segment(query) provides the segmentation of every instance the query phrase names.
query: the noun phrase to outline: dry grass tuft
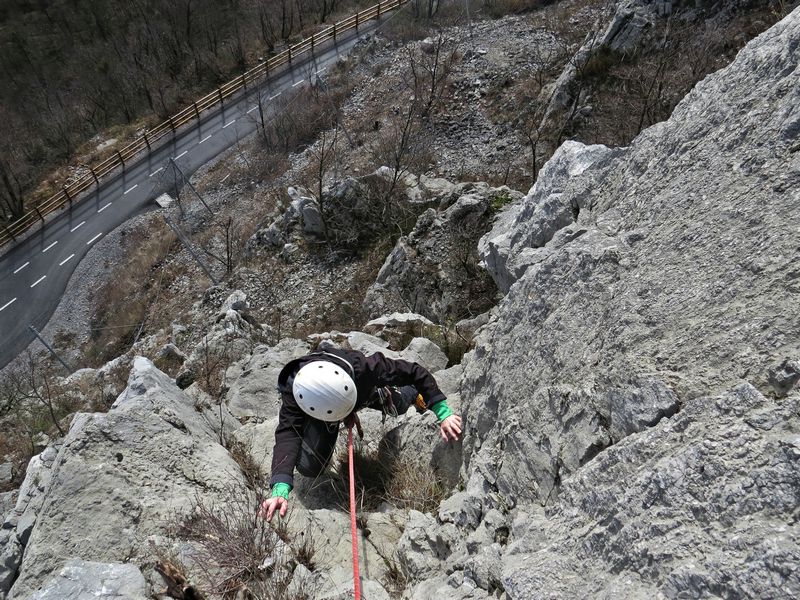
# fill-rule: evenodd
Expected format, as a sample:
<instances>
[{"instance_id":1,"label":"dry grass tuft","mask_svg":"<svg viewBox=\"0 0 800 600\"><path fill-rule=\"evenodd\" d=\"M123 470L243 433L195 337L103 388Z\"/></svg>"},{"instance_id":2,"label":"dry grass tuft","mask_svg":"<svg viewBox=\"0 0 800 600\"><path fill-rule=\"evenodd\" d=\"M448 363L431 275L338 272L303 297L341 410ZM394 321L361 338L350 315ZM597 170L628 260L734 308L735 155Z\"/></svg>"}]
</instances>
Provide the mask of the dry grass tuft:
<instances>
[{"instance_id":1,"label":"dry grass tuft","mask_svg":"<svg viewBox=\"0 0 800 600\"><path fill-rule=\"evenodd\" d=\"M99 290L94 299L95 310L90 321L91 331L90 340L84 352L88 365L100 365L122 354L130 348L148 318L149 299L154 300L171 281L159 268L170 251L174 249L177 239L165 223L154 221L146 228L141 228L128 235L126 242L128 249L125 263L116 270L115 277Z\"/></svg>"}]
</instances>

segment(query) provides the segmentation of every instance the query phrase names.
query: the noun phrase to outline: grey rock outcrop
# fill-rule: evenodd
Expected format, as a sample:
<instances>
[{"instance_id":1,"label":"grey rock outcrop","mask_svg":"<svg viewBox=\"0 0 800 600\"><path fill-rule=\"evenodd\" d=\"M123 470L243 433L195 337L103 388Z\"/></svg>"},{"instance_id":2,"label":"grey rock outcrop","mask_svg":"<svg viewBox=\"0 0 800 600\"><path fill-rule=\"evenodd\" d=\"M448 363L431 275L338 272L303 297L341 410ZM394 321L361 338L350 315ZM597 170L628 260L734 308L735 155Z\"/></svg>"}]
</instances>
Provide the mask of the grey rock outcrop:
<instances>
[{"instance_id":1,"label":"grey rock outcrop","mask_svg":"<svg viewBox=\"0 0 800 600\"><path fill-rule=\"evenodd\" d=\"M228 485L241 480L240 469L220 443L239 425L222 406L209 410L197 405L146 359L136 357L127 388L106 414L77 414L61 447L52 459L47 481L42 482L41 470L29 470L23 487L37 492L21 493L18 503L27 503L17 526L17 534L23 541L24 521L31 512L33 520L18 577L10 593L10 598L25 599L52 574L63 568L70 557L103 562L120 562L149 556L146 539L163 528L163 520L182 510L189 510L194 494L201 493L211 501Z\"/></svg>"},{"instance_id":2,"label":"grey rock outcrop","mask_svg":"<svg viewBox=\"0 0 800 600\"><path fill-rule=\"evenodd\" d=\"M49 581L43 588L32 595L30 600L147 600L149 596L147 592L145 579L137 567L131 564L90 562L77 559L70 559L56 577Z\"/></svg>"},{"instance_id":3,"label":"grey rock outcrop","mask_svg":"<svg viewBox=\"0 0 800 600\"><path fill-rule=\"evenodd\" d=\"M495 302L494 286L482 276L478 268L475 239L490 228L497 206L520 199L521 194L505 188L491 188L485 184L460 184L451 195L455 199L446 203L438 210L431 208L420 216L413 231L407 236L400 239L385 261L375 281L366 294L364 305L369 314L375 317L395 311L400 312L411 310L439 323L454 318L458 319L482 313Z\"/></svg>"},{"instance_id":4,"label":"grey rock outcrop","mask_svg":"<svg viewBox=\"0 0 800 600\"><path fill-rule=\"evenodd\" d=\"M471 536L476 512L482 522L496 509L513 520L500 583L510 598L767 596L788 597L800 594L796 572L784 566L796 562L800 547L795 511L800 480L794 448L798 436L796 377L800 332L797 231L785 219L800 212L800 157L795 150L799 128L800 9L748 44L730 66L702 81L678 106L670 120L645 130L628 148L615 150L571 144L563 148L525 199L511 208L510 231L493 231L481 244L484 259L506 295L477 336L476 349L465 357L461 390L465 407L465 495L441 513ZM496 585L496 575L483 568L483 546L468 548L461 576L482 586Z\"/></svg>"},{"instance_id":5,"label":"grey rock outcrop","mask_svg":"<svg viewBox=\"0 0 800 600\"><path fill-rule=\"evenodd\" d=\"M299 340L286 338L274 346L258 345L251 354L226 369L225 380L229 383L225 398L229 409L234 416L241 419L267 419L277 415L280 405L277 389L278 374L285 364L308 353L310 349L308 344Z\"/></svg>"},{"instance_id":6,"label":"grey rock outcrop","mask_svg":"<svg viewBox=\"0 0 800 600\"><path fill-rule=\"evenodd\" d=\"M254 322L247 311L246 296L240 291L236 290L222 303L213 326L194 348L176 378L176 383L180 389L186 389L199 378L203 378L207 381L215 381L223 376L223 372L227 365L248 355L261 338L262 326Z\"/></svg>"},{"instance_id":7,"label":"grey rock outcrop","mask_svg":"<svg viewBox=\"0 0 800 600\"><path fill-rule=\"evenodd\" d=\"M659 1L653 2L645 0L625 0L616 5L614 13L605 27L589 33L580 48L567 62L562 72L554 83L543 90L547 104L540 127L544 130L554 127L558 129L563 121L571 114L573 105L583 101L586 90L579 82L582 73L591 59L602 52L628 53L636 50L645 34L653 25L658 17L671 13L671 4Z\"/></svg>"},{"instance_id":8,"label":"grey rock outcrop","mask_svg":"<svg viewBox=\"0 0 800 600\"><path fill-rule=\"evenodd\" d=\"M800 559L800 531L791 517L800 502L800 395L796 394L780 402L769 401L746 383L724 395L691 400L679 414L640 434L628 438L604 452L564 483L558 500L545 514L535 513L517 519L512 532L514 540L504 557L502 583L511 598L539 598L546 589L548 597L636 598L657 595L666 598L703 597L793 597L800 593L800 574L793 567Z\"/></svg>"}]
</instances>

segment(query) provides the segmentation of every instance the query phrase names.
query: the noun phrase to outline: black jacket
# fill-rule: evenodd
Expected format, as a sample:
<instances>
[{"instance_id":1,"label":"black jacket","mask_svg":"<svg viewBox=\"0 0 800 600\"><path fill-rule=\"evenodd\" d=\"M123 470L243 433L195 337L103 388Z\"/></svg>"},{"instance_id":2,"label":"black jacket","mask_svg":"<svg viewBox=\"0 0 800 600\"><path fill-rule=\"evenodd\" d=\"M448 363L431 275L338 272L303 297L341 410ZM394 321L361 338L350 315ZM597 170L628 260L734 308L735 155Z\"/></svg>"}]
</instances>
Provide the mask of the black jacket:
<instances>
[{"instance_id":1,"label":"black jacket","mask_svg":"<svg viewBox=\"0 0 800 600\"><path fill-rule=\"evenodd\" d=\"M275 433L270 486L280 482L293 485L293 474L300 449L306 420L311 419L297 404L292 393L292 384L295 375L302 366L313 361L323 360L344 366L349 373L348 363L352 366L357 392L357 398L353 413L368 406L377 387L389 385L398 386L413 385L422 396L427 408L445 399L433 376L421 365L407 361L389 359L379 352L366 357L362 352L349 350L329 349L320 352L315 352L290 362L281 371L278 378L278 389L282 397L282 405L279 414L279 422Z\"/></svg>"}]
</instances>

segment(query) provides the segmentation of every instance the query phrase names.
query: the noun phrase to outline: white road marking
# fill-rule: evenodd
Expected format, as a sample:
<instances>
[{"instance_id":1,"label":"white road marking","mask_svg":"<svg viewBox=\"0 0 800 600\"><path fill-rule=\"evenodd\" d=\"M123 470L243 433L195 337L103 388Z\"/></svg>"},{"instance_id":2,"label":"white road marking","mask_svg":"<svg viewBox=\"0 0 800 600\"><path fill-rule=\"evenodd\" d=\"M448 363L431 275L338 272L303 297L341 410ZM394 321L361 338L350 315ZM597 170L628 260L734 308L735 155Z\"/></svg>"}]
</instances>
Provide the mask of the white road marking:
<instances>
[{"instance_id":1,"label":"white road marking","mask_svg":"<svg viewBox=\"0 0 800 600\"><path fill-rule=\"evenodd\" d=\"M272 100L276 98L281 95L282 92L278 92L278 93L270 97L269 100Z\"/></svg>"},{"instance_id":2,"label":"white road marking","mask_svg":"<svg viewBox=\"0 0 800 600\"><path fill-rule=\"evenodd\" d=\"M4 310L6 308L16 301L17 299L16 297L14 298L1 307L0 306L0 311Z\"/></svg>"},{"instance_id":3,"label":"white road marking","mask_svg":"<svg viewBox=\"0 0 800 600\"><path fill-rule=\"evenodd\" d=\"M109 202L97 211L99 213L103 212L106 209L113 203L111 202Z\"/></svg>"},{"instance_id":4,"label":"white road marking","mask_svg":"<svg viewBox=\"0 0 800 600\"><path fill-rule=\"evenodd\" d=\"M258 108L258 105L254 106L247 111L247 114L249 114L254 111Z\"/></svg>"},{"instance_id":5,"label":"white road marking","mask_svg":"<svg viewBox=\"0 0 800 600\"><path fill-rule=\"evenodd\" d=\"M149 175L149 177L151 177L157 174L165 168L163 167L161 167Z\"/></svg>"},{"instance_id":6,"label":"white road marking","mask_svg":"<svg viewBox=\"0 0 800 600\"><path fill-rule=\"evenodd\" d=\"M220 181L221 184L223 182L230 177L230 173L228 174L221 180Z\"/></svg>"},{"instance_id":7,"label":"white road marking","mask_svg":"<svg viewBox=\"0 0 800 600\"><path fill-rule=\"evenodd\" d=\"M209 135L204 138L200 140L199 144L201 144L203 143L212 137L212 135Z\"/></svg>"},{"instance_id":8,"label":"white road marking","mask_svg":"<svg viewBox=\"0 0 800 600\"><path fill-rule=\"evenodd\" d=\"M58 264L60 265L58 266L62 266L67 262L72 259L75 255L76 254L71 254L71 255Z\"/></svg>"},{"instance_id":9,"label":"white road marking","mask_svg":"<svg viewBox=\"0 0 800 600\"><path fill-rule=\"evenodd\" d=\"M319 74L325 71L327 67L323 67L315 72L317 73L315 74Z\"/></svg>"},{"instance_id":10,"label":"white road marking","mask_svg":"<svg viewBox=\"0 0 800 600\"><path fill-rule=\"evenodd\" d=\"M15 270L14 269L13 273L16 274L20 271L26 267L31 263L27 262L26 262Z\"/></svg>"},{"instance_id":11,"label":"white road marking","mask_svg":"<svg viewBox=\"0 0 800 600\"><path fill-rule=\"evenodd\" d=\"M223 126L223 130L224 129L236 122L236 119L232 119L230 122Z\"/></svg>"},{"instance_id":12,"label":"white road marking","mask_svg":"<svg viewBox=\"0 0 800 600\"><path fill-rule=\"evenodd\" d=\"M69 231L71 232L73 232L75 231L86 223L86 221L83 221Z\"/></svg>"},{"instance_id":13,"label":"white road marking","mask_svg":"<svg viewBox=\"0 0 800 600\"><path fill-rule=\"evenodd\" d=\"M46 279L46 275L44 276L43 276L31 285L30 288L33 288L45 279Z\"/></svg>"},{"instance_id":14,"label":"white road marking","mask_svg":"<svg viewBox=\"0 0 800 600\"><path fill-rule=\"evenodd\" d=\"M182 153L174 158L173 160L177 160L179 159L188 153L188 150L187 150Z\"/></svg>"},{"instance_id":15,"label":"white road marking","mask_svg":"<svg viewBox=\"0 0 800 600\"><path fill-rule=\"evenodd\" d=\"M138 184L136 184L124 192L124 196L125 195L133 190L137 187L138 187Z\"/></svg>"},{"instance_id":16,"label":"white road marking","mask_svg":"<svg viewBox=\"0 0 800 600\"><path fill-rule=\"evenodd\" d=\"M87 242L87 245L90 245L96 240L104 234L102 233L97 234L97 235Z\"/></svg>"},{"instance_id":17,"label":"white road marking","mask_svg":"<svg viewBox=\"0 0 800 600\"><path fill-rule=\"evenodd\" d=\"M59 242L57 241L55 241L44 249L41 253L45 253Z\"/></svg>"},{"instance_id":18,"label":"white road marking","mask_svg":"<svg viewBox=\"0 0 800 600\"><path fill-rule=\"evenodd\" d=\"M296 81L293 85L292 83L292 87L295 87L305 82L303 81L305 80L301 80L297 82Z\"/></svg>"}]
</instances>

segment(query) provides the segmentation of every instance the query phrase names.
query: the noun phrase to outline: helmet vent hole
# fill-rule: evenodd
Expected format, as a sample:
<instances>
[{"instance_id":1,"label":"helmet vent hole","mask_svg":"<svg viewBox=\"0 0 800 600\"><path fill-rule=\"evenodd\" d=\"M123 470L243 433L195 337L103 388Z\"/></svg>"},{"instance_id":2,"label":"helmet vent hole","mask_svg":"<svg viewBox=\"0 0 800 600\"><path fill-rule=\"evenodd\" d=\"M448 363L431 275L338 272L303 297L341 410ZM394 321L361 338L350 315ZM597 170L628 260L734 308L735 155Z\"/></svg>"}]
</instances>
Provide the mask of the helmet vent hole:
<instances>
[{"instance_id":1,"label":"helmet vent hole","mask_svg":"<svg viewBox=\"0 0 800 600\"><path fill-rule=\"evenodd\" d=\"M335 371L335 375L339 375L339 372L337 371Z\"/></svg>"},{"instance_id":2,"label":"helmet vent hole","mask_svg":"<svg viewBox=\"0 0 800 600\"><path fill-rule=\"evenodd\" d=\"M328 409L330 410L327 410L327 414L332 414L332 410Z\"/></svg>"},{"instance_id":3,"label":"helmet vent hole","mask_svg":"<svg viewBox=\"0 0 800 600\"><path fill-rule=\"evenodd\" d=\"M320 369L324 368L324 365L321 364L317 367Z\"/></svg>"},{"instance_id":4,"label":"helmet vent hole","mask_svg":"<svg viewBox=\"0 0 800 600\"><path fill-rule=\"evenodd\" d=\"M299 394L299 399L303 399L303 395L301 394Z\"/></svg>"},{"instance_id":5,"label":"helmet vent hole","mask_svg":"<svg viewBox=\"0 0 800 600\"><path fill-rule=\"evenodd\" d=\"M344 388L345 391L348 391L349 390L349 386L345 385Z\"/></svg>"},{"instance_id":6,"label":"helmet vent hole","mask_svg":"<svg viewBox=\"0 0 800 600\"><path fill-rule=\"evenodd\" d=\"M311 406L309 407L311 411L314 411L315 409L315 407Z\"/></svg>"}]
</instances>

